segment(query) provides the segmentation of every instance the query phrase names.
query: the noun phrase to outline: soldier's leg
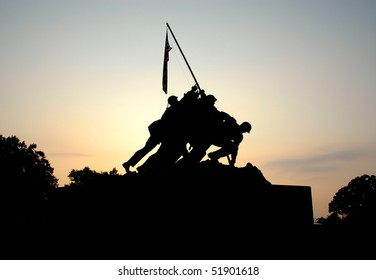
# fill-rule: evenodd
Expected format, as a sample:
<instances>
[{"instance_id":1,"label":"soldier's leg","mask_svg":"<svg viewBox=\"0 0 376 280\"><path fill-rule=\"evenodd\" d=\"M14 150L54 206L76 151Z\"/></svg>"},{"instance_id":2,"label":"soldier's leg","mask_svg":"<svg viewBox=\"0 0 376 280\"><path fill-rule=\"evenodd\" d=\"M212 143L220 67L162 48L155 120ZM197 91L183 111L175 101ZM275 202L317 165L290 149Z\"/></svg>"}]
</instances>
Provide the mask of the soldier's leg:
<instances>
[{"instance_id":1,"label":"soldier's leg","mask_svg":"<svg viewBox=\"0 0 376 280\"><path fill-rule=\"evenodd\" d=\"M145 161L144 164L136 169L140 172L155 172L164 168L168 165L170 158L171 149L170 146L165 143L161 143L161 144L158 150Z\"/></svg>"},{"instance_id":2,"label":"soldier's leg","mask_svg":"<svg viewBox=\"0 0 376 280\"><path fill-rule=\"evenodd\" d=\"M206 151L210 148L211 144L205 143L201 143L197 145L193 147L193 148L189 154L189 156L190 160L194 163L198 163L203 159L206 154Z\"/></svg>"},{"instance_id":3,"label":"soldier's leg","mask_svg":"<svg viewBox=\"0 0 376 280\"><path fill-rule=\"evenodd\" d=\"M217 160L222 157L229 155L228 151L224 148L223 147L215 151L208 154L208 157L213 160Z\"/></svg>"},{"instance_id":4,"label":"soldier's leg","mask_svg":"<svg viewBox=\"0 0 376 280\"><path fill-rule=\"evenodd\" d=\"M227 156L233 153L234 149L234 146L232 142L229 142L225 143L221 143L221 148L215 151L208 154L208 156L210 159L217 160L220 158Z\"/></svg>"},{"instance_id":5,"label":"soldier's leg","mask_svg":"<svg viewBox=\"0 0 376 280\"><path fill-rule=\"evenodd\" d=\"M128 173L129 171L130 166L134 167L137 163L151 151L159 144L159 141L153 137L151 135L147 141L144 147L137 151L128 161L123 163L123 167L125 168Z\"/></svg>"},{"instance_id":6,"label":"soldier's leg","mask_svg":"<svg viewBox=\"0 0 376 280\"><path fill-rule=\"evenodd\" d=\"M208 157L213 160L218 160L219 158L227 156L229 163L229 165L234 166L236 160L238 149L238 147L231 142L230 144L226 145L219 149L213 152L208 154Z\"/></svg>"}]
</instances>

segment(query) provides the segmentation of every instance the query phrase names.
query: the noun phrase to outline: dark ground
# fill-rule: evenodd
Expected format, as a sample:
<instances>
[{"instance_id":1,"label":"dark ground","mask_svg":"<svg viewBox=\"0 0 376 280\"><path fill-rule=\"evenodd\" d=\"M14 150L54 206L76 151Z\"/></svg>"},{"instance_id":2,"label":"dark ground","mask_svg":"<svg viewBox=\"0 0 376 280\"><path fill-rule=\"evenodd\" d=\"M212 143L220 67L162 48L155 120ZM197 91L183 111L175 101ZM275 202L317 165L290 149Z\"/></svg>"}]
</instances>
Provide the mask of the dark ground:
<instances>
[{"instance_id":1,"label":"dark ground","mask_svg":"<svg viewBox=\"0 0 376 280\"><path fill-rule=\"evenodd\" d=\"M341 259L375 259L375 231L370 228L337 228L314 225L312 211L311 188L304 186L275 186L265 179L260 170L250 164L242 168L233 168L220 164L203 163L195 169L175 170L163 173L144 175L132 173L106 180L99 180L89 186L59 188L51 196L40 220L32 224L3 229L2 240L1 259L98 259L102 260L127 259L227 259L307 259L312 260Z\"/></svg>"}]
</instances>

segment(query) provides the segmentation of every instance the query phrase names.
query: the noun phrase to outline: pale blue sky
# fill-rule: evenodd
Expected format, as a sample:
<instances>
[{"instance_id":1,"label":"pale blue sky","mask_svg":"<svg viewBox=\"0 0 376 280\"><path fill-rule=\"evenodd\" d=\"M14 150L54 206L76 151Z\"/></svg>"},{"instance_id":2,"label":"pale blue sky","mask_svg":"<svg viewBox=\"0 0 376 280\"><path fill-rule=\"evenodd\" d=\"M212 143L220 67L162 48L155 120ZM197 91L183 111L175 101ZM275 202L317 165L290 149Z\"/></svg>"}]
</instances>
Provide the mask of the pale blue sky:
<instances>
[{"instance_id":1,"label":"pale blue sky","mask_svg":"<svg viewBox=\"0 0 376 280\"><path fill-rule=\"evenodd\" d=\"M79 1L38 1L0 0L0 133L4 136L15 135L28 144L36 143L55 169L60 185L67 183L69 170L87 166L97 171L108 171L115 167L123 174L122 163L144 144L148 136L147 125L160 117L166 106L166 100L171 93L180 97L193 85L193 80L171 36L169 41L174 49L170 52L169 73L169 95L164 94L161 87L162 65L166 23L170 24L202 88L218 97L217 108L232 115L240 122L247 120L254 126L252 132L244 138L240 148L237 166L244 166L248 161L257 166L268 180L275 184L310 185L312 189L315 217L327 215L327 207L336 191L358 175L375 174L376 152L376 131L374 123L376 116L376 1L233 1Z\"/></svg>"}]
</instances>

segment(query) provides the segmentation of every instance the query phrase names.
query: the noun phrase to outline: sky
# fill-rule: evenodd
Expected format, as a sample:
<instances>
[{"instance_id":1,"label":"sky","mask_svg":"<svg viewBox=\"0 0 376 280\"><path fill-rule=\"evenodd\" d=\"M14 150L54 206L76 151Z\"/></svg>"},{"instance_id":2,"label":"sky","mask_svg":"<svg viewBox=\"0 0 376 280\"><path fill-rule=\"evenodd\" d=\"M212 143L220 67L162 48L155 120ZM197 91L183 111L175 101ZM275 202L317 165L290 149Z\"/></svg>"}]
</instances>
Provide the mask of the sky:
<instances>
[{"instance_id":1,"label":"sky","mask_svg":"<svg viewBox=\"0 0 376 280\"><path fill-rule=\"evenodd\" d=\"M376 2L365 0L270 1L246 0L217 1L91 0L40 1L36 0L0 0L0 133L5 137L14 135L27 144L37 143L37 149L45 153L61 186L70 182L68 176L71 170L87 167L98 172L110 171L115 167L121 175L125 173L122 164L144 145L148 137L148 125L162 116L170 94L180 98L194 85L194 81L171 35L169 39L172 48L169 62L168 95L162 91L162 73L166 23L170 25L195 75L200 87L217 98L216 107L234 117L240 123L246 120L252 124L252 132L245 135L240 147L236 166L243 167L249 162L261 170L266 179L273 184L311 186L314 216L318 218L328 216L328 205L337 191L359 175L376 175L376 76Z\"/></svg>"}]
</instances>

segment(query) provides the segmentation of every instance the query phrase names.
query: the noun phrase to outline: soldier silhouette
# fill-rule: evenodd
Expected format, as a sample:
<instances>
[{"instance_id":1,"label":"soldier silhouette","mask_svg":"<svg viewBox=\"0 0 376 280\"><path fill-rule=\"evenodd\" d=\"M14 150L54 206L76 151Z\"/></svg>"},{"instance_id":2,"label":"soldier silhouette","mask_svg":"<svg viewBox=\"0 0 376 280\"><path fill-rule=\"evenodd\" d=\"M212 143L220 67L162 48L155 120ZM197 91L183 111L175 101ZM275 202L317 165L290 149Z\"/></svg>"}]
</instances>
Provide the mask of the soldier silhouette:
<instances>
[{"instance_id":1,"label":"soldier silhouette","mask_svg":"<svg viewBox=\"0 0 376 280\"><path fill-rule=\"evenodd\" d=\"M130 167L133 167L144 157L166 138L169 133L168 131L173 124L174 112L178 103L178 98L175 96L170 96L168 99L168 106L160 119L155 121L148 126L149 133L150 135L144 147L134 153L134 155L127 161L122 164L126 172L130 172Z\"/></svg>"},{"instance_id":2,"label":"soldier silhouette","mask_svg":"<svg viewBox=\"0 0 376 280\"><path fill-rule=\"evenodd\" d=\"M187 141L186 130L184 124L183 110L180 101L178 101L176 97L170 97L169 100L172 105L163 115L161 119L163 123L163 131L164 135L161 136L161 144L156 153L150 156L142 165L136 169L140 172L146 172L155 171L173 166L179 158L187 153L186 145Z\"/></svg>"},{"instance_id":3,"label":"soldier silhouette","mask_svg":"<svg viewBox=\"0 0 376 280\"><path fill-rule=\"evenodd\" d=\"M217 146L222 148L208 154L208 157L212 160L217 160L222 157L227 156L229 161L229 165L234 166L237 158L239 146L243 139L243 133L250 133L252 127L249 122L244 122L240 125L233 121L227 121L229 122L224 122L214 135L213 140L213 145Z\"/></svg>"}]
</instances>

